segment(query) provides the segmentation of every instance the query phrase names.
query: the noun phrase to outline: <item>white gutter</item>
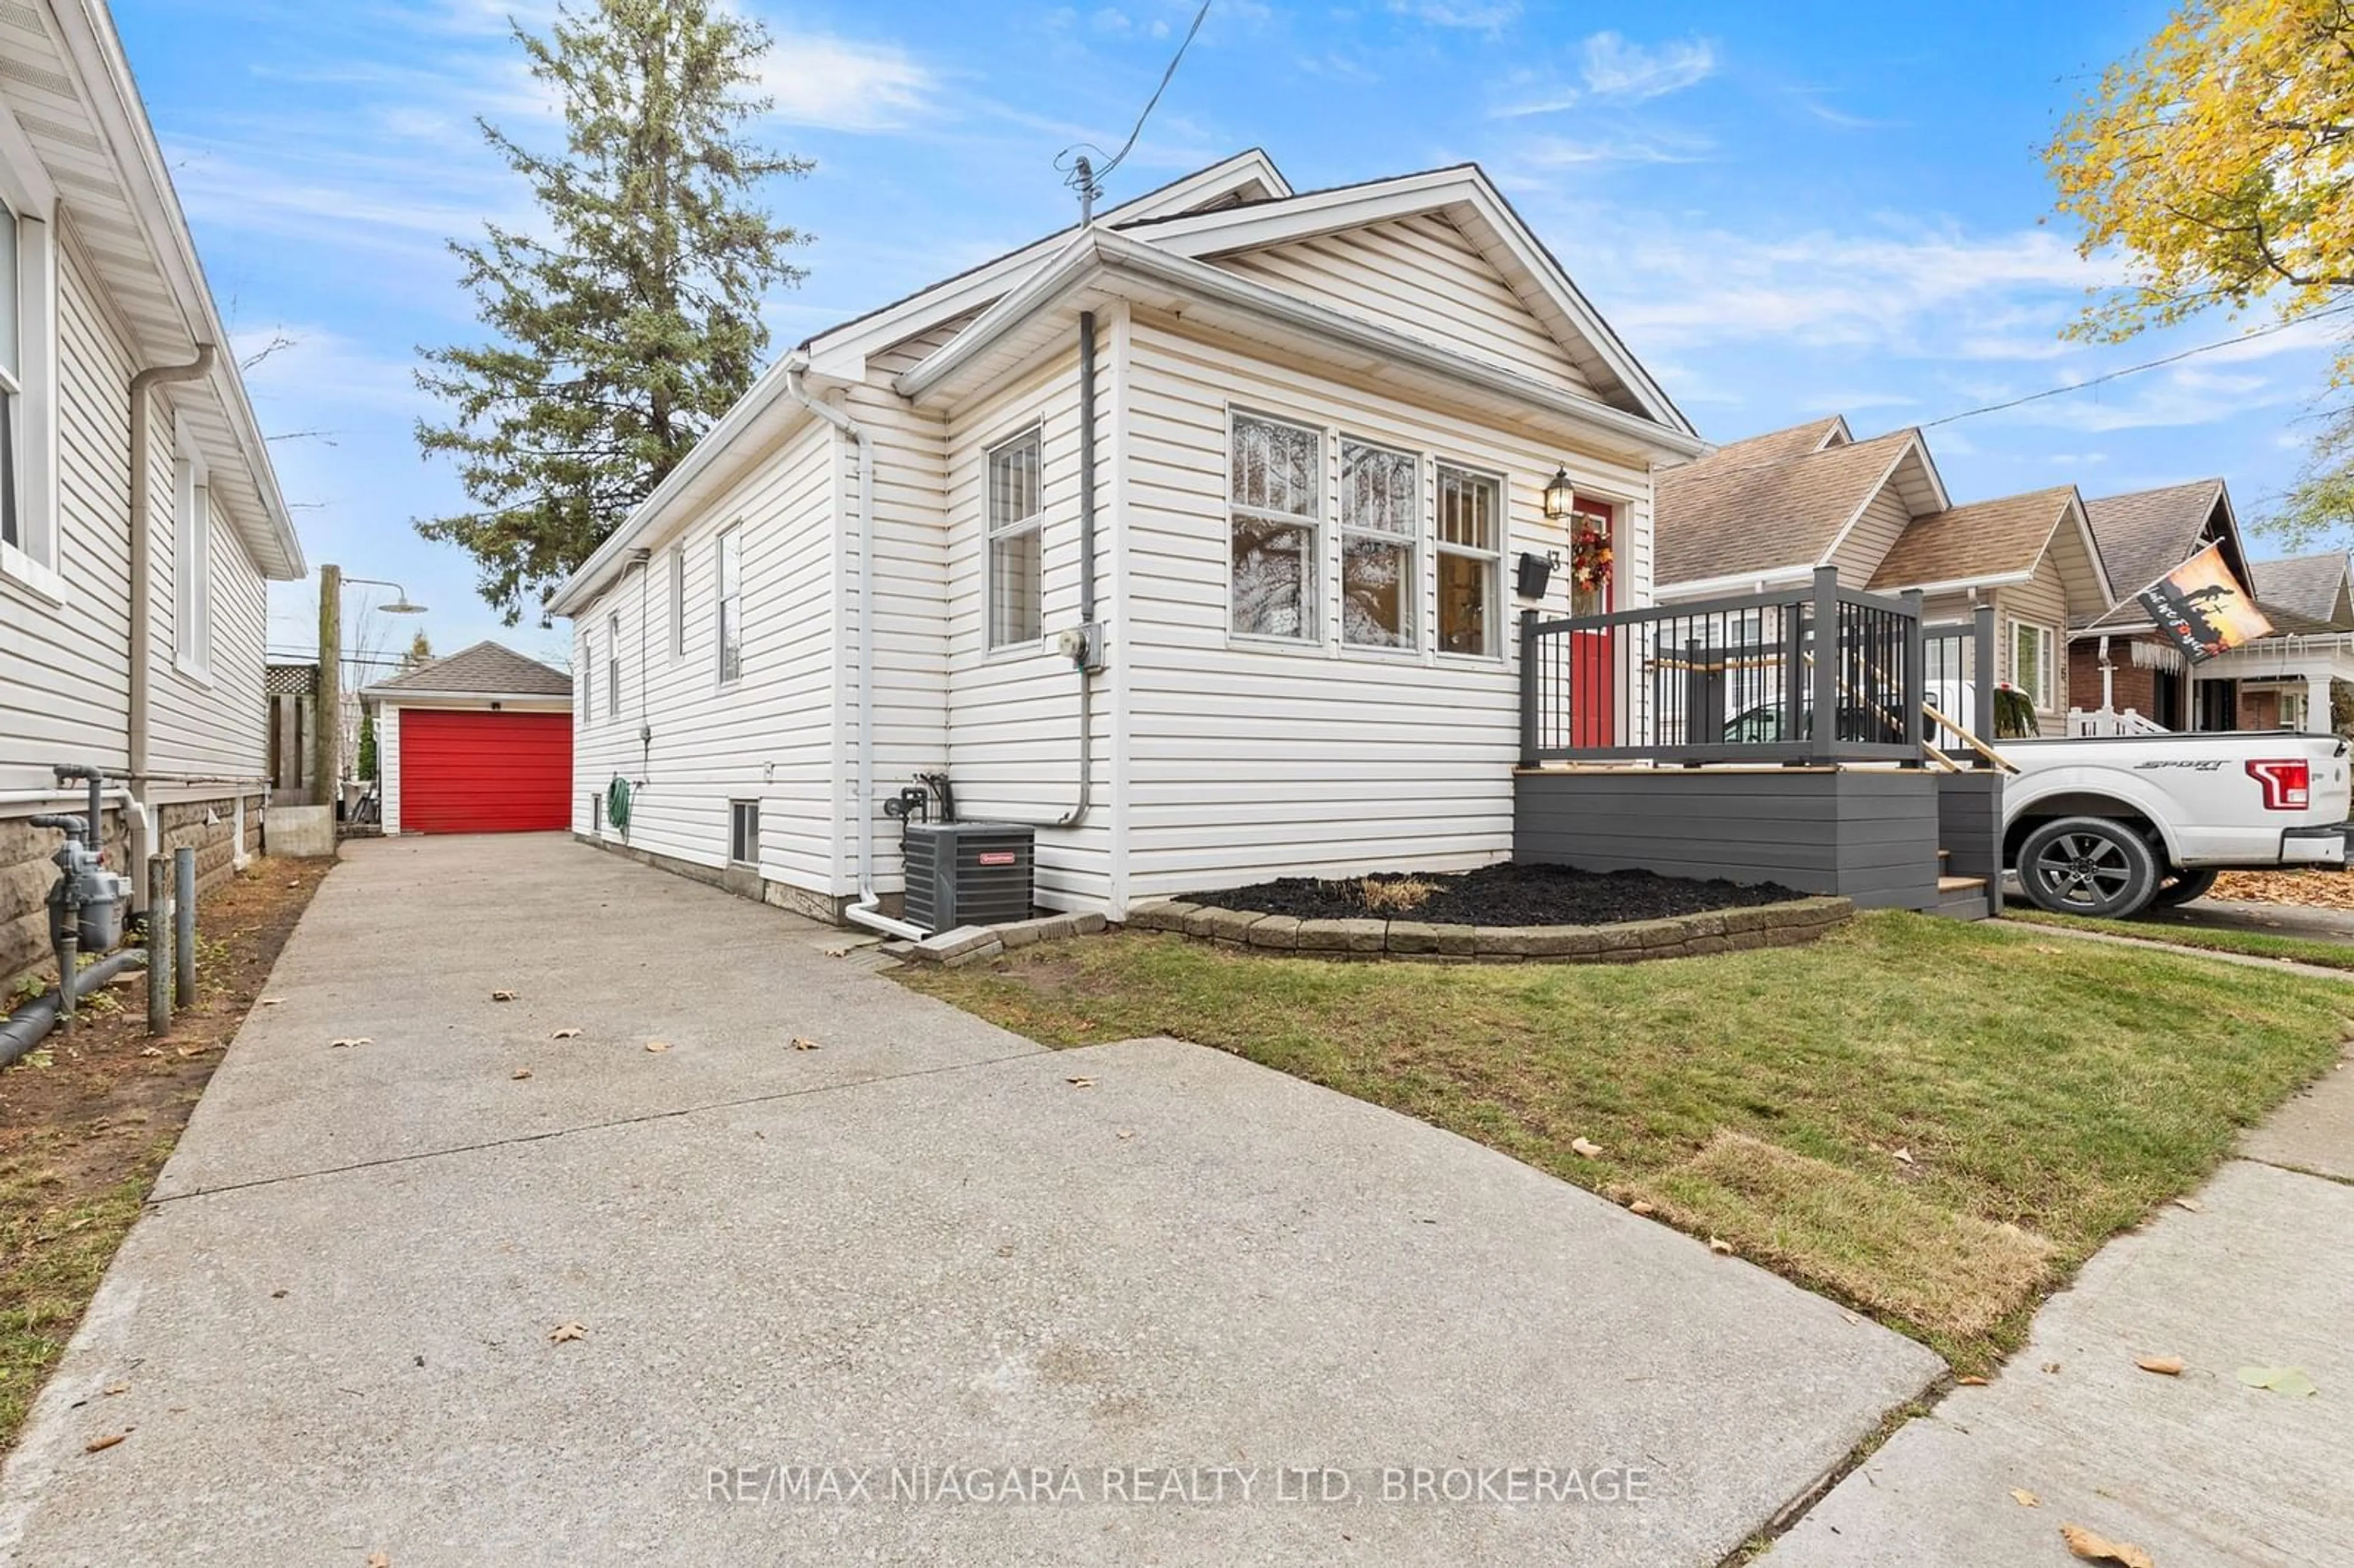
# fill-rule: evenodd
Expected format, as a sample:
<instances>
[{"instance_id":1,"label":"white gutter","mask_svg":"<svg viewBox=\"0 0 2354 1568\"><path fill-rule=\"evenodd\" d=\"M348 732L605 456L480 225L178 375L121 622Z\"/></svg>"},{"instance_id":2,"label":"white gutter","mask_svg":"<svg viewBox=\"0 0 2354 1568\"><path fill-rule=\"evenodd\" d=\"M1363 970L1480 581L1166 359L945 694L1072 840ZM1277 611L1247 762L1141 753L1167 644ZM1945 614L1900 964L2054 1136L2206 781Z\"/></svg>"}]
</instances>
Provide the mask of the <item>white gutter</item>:
<instances>
[{"instance_id":1,"label":"white gutter","mask_svg":"<svg viewBox=\"0 0 2354 1568\"><path fill-rule=\"evenodd\" d=\"M859 556L857 577L859 631L857 641L857 758L854 807L858 820L859 900L843 913L852 922L903 938L920 941L929 934L920 927L883 915L874 883L873 810L874 654L872 493L874 485L873 441L846 414L810 395L799 379L806 359L795 354L780 365L785 391L801 406L825 419L856 445L858 452L858 492L856 525Z\"/></svg>"},{"instance_id":2,"label":"white gutter","mask_svg":"<svg viewBox=\"0 0 2354 1568\"><path fill-rule=\"evenodd\" d=\"M1988 589L2024 585L2033 580L2034 571L2031 569L1922 584L1906 584L1878 591L1895 593L1918 590L1925 596L1978 589Z\"/></svg>"},{"instance_id":3,"label":"white gutter","mask_svg":"<svg viewBox=\"0 0 2354 1568\"><path fill-rule=\"evenodd\" d=\"M898 377L894 386L904 397L919 397L970 366L1031 314L1081 287L1095 271L1120 271L1273 320L1281 324L1358 349L1386 362L1480 387L1534 409L1601 428L1646 448L1693 458L1714 449L1711 443L1666 425L1261 285L1204 262L1180 257L1124 235L1097 230L1074 242L1058 260L1005 297L945 346Z\"/></svg>"}]
</instances>

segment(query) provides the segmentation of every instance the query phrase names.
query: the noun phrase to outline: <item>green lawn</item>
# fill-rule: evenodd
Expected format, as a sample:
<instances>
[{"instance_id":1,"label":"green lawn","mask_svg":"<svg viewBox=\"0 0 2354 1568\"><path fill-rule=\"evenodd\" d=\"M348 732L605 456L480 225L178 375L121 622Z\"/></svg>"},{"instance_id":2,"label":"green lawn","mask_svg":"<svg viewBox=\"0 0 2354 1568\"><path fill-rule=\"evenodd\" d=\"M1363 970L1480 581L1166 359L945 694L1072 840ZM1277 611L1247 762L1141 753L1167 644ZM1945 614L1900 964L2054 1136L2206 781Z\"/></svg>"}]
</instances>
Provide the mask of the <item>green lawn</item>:
<instances>
[{"instance_id":1,"label":"green lawn","mask_svg":"<svg viewBox=\"0 0 2354 1568\"><path fill-rule=\"evenodd\" d=\"M1249 956L1143 932L1043 945L965 970L900 969L904 981L1049 1044L1070 1045L1164 1033L1214 1046L1439 1125L1704 1235L1930 1342L1966 1374L1984 1372L2017 1343L2032 1306L2107 1238L2200 1182L2245 1128L2335 1060L2354 1012L2354 994L2338 983L2104 944L2056 941L2020 928L1881 914L1863 917L1814 947L1625 967L1363 965ZM1578 1138L1600 1146L1593 1159L1572 1150Z\"/></svg>"},{"instance_id":2,"label":"green lawn","mask_svg":"<svg viewBox=\"0 0 2354 1568\"><path fill-rule=\"evenodd\" d=\"M2022 923L2088 930L2133 939L2295 962L2354 972L2354 946L2265 933L2182 926L2161 920L2115 920L2052 914L2024 906L2006 906L2004 918Z\"/></svg>"}]
</instances>

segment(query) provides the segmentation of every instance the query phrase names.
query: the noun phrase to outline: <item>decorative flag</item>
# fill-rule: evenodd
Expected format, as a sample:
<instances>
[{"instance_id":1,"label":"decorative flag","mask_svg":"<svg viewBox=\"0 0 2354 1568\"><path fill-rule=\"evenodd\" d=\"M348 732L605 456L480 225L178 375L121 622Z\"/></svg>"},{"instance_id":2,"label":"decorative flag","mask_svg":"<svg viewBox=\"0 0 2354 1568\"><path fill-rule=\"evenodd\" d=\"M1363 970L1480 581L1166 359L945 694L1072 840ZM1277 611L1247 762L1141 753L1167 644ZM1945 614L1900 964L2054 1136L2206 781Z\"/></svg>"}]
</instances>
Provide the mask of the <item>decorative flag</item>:
<instances>
[{"instance_id":1,"label":"decorative flag","mask_svg":"<svg viewBox=\"0 0 2354 1568\"><path fill-rule=\"evenodd\" d=\"M2253 599L2232 576L2218 544L2208 547L2136 595L2137 601L2190 662L2198 664L2274 630Z\"/></svg>"}]
</instances>

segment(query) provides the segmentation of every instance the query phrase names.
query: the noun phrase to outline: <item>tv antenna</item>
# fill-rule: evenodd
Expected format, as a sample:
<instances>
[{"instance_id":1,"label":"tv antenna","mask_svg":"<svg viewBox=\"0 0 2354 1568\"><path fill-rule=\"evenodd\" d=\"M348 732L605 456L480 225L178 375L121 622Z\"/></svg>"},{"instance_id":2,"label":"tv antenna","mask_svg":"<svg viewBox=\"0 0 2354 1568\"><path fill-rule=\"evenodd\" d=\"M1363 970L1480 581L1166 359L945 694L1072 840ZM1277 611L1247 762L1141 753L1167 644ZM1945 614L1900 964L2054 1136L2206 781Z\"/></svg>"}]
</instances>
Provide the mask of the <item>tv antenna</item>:
<instances>
[{"instance_id":1,"label":"tv antenna","mask_svg":"<svg viewBox=\"0 0 2354 1568\"><path fill-rule=\"evenodd\" d=\"M1147 120L1165 91L1204 22L1214 0L1204 0L1158 84L1119 150L1105 159L1102 148L1087 143L1073 144L1056 156L1055 166L1065 174L1065 183L1076 191L1080 202L1082 228L1091 223L1095 202L1103 195L1103 183L1130 154Z\"/></svg>"}]
</instances>

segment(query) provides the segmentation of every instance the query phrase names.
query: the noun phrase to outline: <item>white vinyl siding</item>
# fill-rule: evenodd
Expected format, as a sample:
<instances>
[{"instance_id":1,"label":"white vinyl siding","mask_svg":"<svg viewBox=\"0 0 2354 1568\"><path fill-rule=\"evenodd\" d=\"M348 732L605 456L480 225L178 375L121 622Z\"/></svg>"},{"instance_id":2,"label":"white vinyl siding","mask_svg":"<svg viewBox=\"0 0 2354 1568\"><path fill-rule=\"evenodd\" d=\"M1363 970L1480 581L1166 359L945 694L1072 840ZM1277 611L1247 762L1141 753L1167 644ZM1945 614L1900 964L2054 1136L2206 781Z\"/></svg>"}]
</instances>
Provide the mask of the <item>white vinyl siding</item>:
<instances>
[{"instance_id":1,"label":"white vinyl siding","mask_svg":"<svg viewBox=\"0 0 2354 1568\"><path fill-rule=\"evenodd\" d=\"M1043 460L1039 432L1034 429L991 450L987 455L989 645L992 650L1034 641L1042 636L1043 549Z\"/></svg>"},{"instance_id":2,"label":"white vinyl siding","mask_svg":"<svg viewBox=\"0 0 2354 1568\"><path fill-rule=\"evenodd\" d=\"M743 620L741 529L734 526L721 534L716 543L715 569L716 673L718 682L723 687L740 680L743 671Z\"/></svg>"},{"instance_id":3,"label":"white vinyl siding","mask_svg":"<svg viewBox=\"0 0 2354 1568\"><path fill-rule=\"evenodd\" d=\"M1440 464L1437 482L1437 647L1444 653L1491 658L1499 652L1503 483L1496 478Z\"/></svg>"},{"instance_id":4,"label":"white vinyl siding","mask_svg":"<svg viewBox=\"0 0 2354 1568\"><path fill-rule=\"evenodd\" d=\"M1230 628L1235 636L1312 641L1318 638L1317 605L1321 594L1319 544L1323 493L1322 438L1319 430L1238 411L1232 416L1229 473Z\"/></svg>"},{"instance_id":5,"label":"white vinyl siding","mask_svg":"<svg viewBox=\"0 0 2354 1568\"><path fill-rule=\"evenodd\" d=\"M1591 391L1590 382L1562 345L1529 310L1495 266L1444 217L1431 215L1377 223L1342 233L1299 240L1218 259L1216 265L1281 291L1567 389Z\"/></svg>"},{"instance_id":6,"label":"white vinyl siding","mask_svg":"<svg viewBox=\"0 0 2354 1568\"><path fill-rule=\"evenodd\" d=\"M1418 456L1343 438L1341 444L1340 524L1341 560L1341 637L1345 643L1361 647L1410 649L1417 644L1416 606L1422 595L1418 545L1424 530Z\"/></svg>"}]
</instances>

